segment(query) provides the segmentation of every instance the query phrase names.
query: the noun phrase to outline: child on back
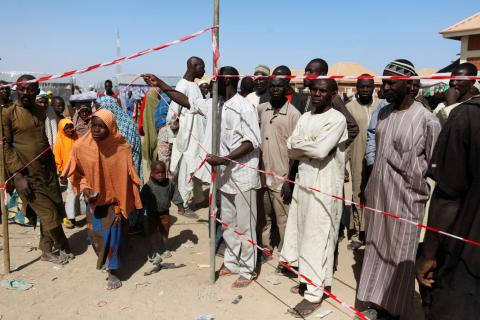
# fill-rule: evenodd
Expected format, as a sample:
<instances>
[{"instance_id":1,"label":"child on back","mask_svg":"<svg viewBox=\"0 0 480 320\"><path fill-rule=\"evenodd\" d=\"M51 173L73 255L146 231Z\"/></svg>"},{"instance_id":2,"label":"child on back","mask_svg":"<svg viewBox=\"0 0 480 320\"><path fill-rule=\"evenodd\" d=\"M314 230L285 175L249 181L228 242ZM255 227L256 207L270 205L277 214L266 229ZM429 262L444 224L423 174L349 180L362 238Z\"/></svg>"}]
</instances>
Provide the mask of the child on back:
<instances>
[{"instance_id":1,"label":"child on back","mask_svg":"<svg viewBox=\"0 0 480 320\"><path fill-rule=\"evenodd\" d=\"M176 184L167 177L167 169L165 163L157 160L152 162L151 167L151 173L149 181L144 185L141 191L141 199L147 215L148 231L147 230L151 251L151 256L150 260L155 264L159 264L163 258L171 257L171 253L168 249L167 243L170 225L169 220L169 209L172 201L176 205L183 208L183 201L180 195ZM160 255L162 245L165 251Z\"/></svg>"},{"instance_id":2,"label":"child on back","mask_svg":"<svg viewBox=\"0 0 480 320\"><path fill-rule=\"evenodd\" d=\"M57 172L61 175L69 159L73 145L78 138L77 134L75 131L73 122L67 118L59 120L57 137L54 146L53 151L57 168ZM66 179L62 179L61 184L67 185L65 205L66 217L63 222L64 226L70 229L75 227L75 204L76 196L73 192L70 182Z\"/></svg>"}]
</instances>

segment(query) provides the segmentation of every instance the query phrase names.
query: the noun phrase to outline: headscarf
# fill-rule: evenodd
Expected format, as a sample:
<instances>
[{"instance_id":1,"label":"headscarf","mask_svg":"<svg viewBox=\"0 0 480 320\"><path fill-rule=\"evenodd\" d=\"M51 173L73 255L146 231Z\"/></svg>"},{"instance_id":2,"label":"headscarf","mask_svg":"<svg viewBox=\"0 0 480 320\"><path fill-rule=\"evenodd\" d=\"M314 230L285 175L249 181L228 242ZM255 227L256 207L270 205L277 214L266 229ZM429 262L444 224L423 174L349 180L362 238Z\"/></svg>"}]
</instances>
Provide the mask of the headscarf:
<instances>
[{"instance_id":1,"label":"headscarf","mask_svg":"<svg viewBox=\"0 0 480 320\"><path fill-rule=\"evenodd\" d=\"M58 172L63 172L64 168L68 162L74 142L78 139L78 135L75 133L71 138L64 134L64 129L67 124L74 124L71 120L67 118L63 118L58 124L58 131L56 140L53 151Z\"/></svg>"},{"instance_id":2,"label":"headscarf","mask_svg":"<svg viewBox=\"0 0 480 320\"><path fill-rule=\"evenodd\" d=\"M389 72L397 75L404 76L416 76L417 74L414 65L409 61L405 59L397 59L387 64L387 65L384 70L384 72Z\"/></svg>"},{"instance_id":3,"label":"headscarf","mask_svg":"<svg viewBox=\"0 0 480 320\"><path fill-rule=\"evenodd\" d=\"M80 117L79 112L80 114L80 110L87 109L91 110L90 109L89 107L85 106L81 106L80 108L75 111L73 118L74 127L78 135L81 136L85 135L90 129L90 125Z\"/></svg>"},{"instance_id":4,"label":"headscarf","mask_svg":"<svg viewBox=\"0 0 480 320\"><path fill-rule=\"evenodd\" d=\"M156 159L157 155L157 141L158 133L155 127L155 112L160 101L158 97L158 92L154 89L149 89L146 94L146 101L145 106L142 117L143 129L144 135L144 139L142 148L142 152L143 158L147 161L147 165L150 166L151 162Z\"/></svg>"},{"instance_id":5,"label":"headscarf","mask_svg":"<svg viewBox=\"0 0 480 320\"><path fill-rule=\"evenodd\" d=\"M98 142L93 139L91 131L78 140L73 147L70 159L63 173L64 176L69 178L74 192L78 193L88 188L98 193L97 201L91 205L94 210L96 206L107 205L115 203L120 207L123 216L128 219L128 215L136 208L139 209L143 207L140 198L139 188L141 182L133 165L131 150L130 146L120 133L113 113L106 109L102 109L96 112L94 116L100 118L105 124L110 132L104 140Z\"/></svg>"},{"instance_id":6,"label":"headscarf","mask_svg":"<svg viewBox=\"0 0 480 320\"><path fill-rule=\"evenodd\" d=\"M41 89L39 93L36 97L36 100L43 98L48 99L48 96L46 92L42 90Z\"/></svg>"},{"instance_id":7,"label":"headscarf","mask_svg":"<svg viewBox=\"0 0 480 320\"><path fill-rule=\"evenodd\" d=\"M115 98L110 96L102 96L97 99L97 103L98 103L101 109L105 109L110 111L114 114L117 125L121 135L125 138L130 145L133 159L134 166L141 178L143 174L142 172L141 141L137 126L131 117L124 111L122 109Z\"/></svg>"}]
</instances>

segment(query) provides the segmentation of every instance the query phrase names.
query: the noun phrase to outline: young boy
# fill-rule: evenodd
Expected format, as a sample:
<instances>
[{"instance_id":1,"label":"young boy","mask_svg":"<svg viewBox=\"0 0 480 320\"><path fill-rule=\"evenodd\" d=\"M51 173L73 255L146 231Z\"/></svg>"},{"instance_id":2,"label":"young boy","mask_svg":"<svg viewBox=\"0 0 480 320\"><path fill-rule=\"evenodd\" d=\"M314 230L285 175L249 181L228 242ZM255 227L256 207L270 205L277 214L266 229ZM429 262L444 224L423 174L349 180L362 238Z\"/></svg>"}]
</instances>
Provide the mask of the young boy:
<instances>
[{"instance_id":1,"label":"young boy","mask_svg":"<svg viewBox=\"0 0 480 320\"><path fill-rule=\"evenodd\" d=\"M65 102L63 98L59 96L54 96L52 99L52 106L55 113L57 117L58 121L59 121L64 118L65 118L63 114L65 110Z\"/></svg>"},{"instance_id":2,"label":"young boy","mask_svg":"<svg viewBox=\"0 0 480 320\"><path fill-rule=\"evenodd\" d=\"M168 258L172 256L167 244L170 225L169 222L169 210L171 202L183 209L183 201L180 195L177 187L174 182L167 178L167 169L164 162L156 160L151 163L151 173L149 181L144 185L141 191L141 199L147 215L148 227L148 236L150 244L152 256L151 261L155 264L159 264L163 258ZM160 256L161 246L162 244L165 250ZM159 236L161 240L159 241Z\"/></svg>"},{"instance_id":3,"label":"young boy","mask_svg":"<svg viewBox=\"0 0 480 320\"><path fill-rule=\"evenodd\" d=\"M158 138L158 144L157 148L158 152L158 160L163 161L168 169L170 166L170 162L172 150L173 143L175 139L179 126L179 122L176 118L172 123L168 123L159 129ZM172 177L168 171L168 177Z\"/></svg>"}]
</instances>

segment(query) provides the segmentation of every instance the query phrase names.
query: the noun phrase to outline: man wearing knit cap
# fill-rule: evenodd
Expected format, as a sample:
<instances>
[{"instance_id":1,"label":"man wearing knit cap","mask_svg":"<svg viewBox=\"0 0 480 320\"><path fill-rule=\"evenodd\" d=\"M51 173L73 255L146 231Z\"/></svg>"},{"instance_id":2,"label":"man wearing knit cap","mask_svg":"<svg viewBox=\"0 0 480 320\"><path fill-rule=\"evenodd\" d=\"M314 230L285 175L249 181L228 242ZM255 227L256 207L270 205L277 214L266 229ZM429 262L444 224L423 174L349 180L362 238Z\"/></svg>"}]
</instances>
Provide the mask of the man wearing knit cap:
<instances>
[{"instance_id":1,"label":"man wearing knit cap","mask_svg":"<svg viewBox=\"0 0 480 320\"><path fill-rule=\"evenodd\" d=\"M257 108L260 104L269 101L270 97L268 90L268 86L269 80L266 76L270 76L270 68L265 65L259 65L255 68L254 75L257 76L265 76L254 79L255 87L253 92L246 96L246 99L250 102Z\"/></svg>"},{"instance_id":2,"label":"man wearing knit cap","mask_svg":"<svg viewBox=\"0 0 480 320\"><path fill-rule=\"evenodd\" d=\"M411 80L383 80L385 96L389 104L379 112L376 128L376 157L372 172L365 191L366 205L418 223L422 222L429 193L426 181L426 173L440 129L440 124L437 118L410 95ZM390 319L411 318L408 313L412 309L415 286L414 265L420 233L418 227L370 210L365 210L366 228L366 246L362 270L357 295L358 300L365 302L371 306L363 313L370 319ZM411 76L416 74L412 63L402 58L387 64L383 76Z\"/></svg>"}]
</instances>

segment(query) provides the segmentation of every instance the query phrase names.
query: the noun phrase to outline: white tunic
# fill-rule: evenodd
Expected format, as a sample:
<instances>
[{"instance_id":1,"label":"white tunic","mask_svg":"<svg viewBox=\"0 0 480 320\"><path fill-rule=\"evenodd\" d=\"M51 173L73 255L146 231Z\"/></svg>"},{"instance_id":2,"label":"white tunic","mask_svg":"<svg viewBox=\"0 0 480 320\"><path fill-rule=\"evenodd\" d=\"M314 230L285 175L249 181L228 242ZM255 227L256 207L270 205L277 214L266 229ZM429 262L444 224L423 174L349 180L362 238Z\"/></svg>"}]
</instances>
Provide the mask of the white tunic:
<instances>
[{"instance_id":1,"label":"white tunic","mask_svg":"<svg viewBox=\"0 0 480 320\"><path fill-rule=\"evenodd\" d=\"M317 284L324 287L331 285L333 274L334 252L336 244L342 209L342 202L326 195L296 185L293 194L293 198L289 211L282 254L285 260L299 267L299 272L307 276ZM316 188L325 193L341 196L343 191L345 160L345 143L347 139L346 118L340 113L332 108L321 114L306 113L301 116L292 135L287 142L289 157L300 161L298 172L296 179L298 183ZM312 302L318 302L323 293L318 289L308 286L304 297Z\"/></svg>"},{"instance_id":2,"label":"white tunic","mask_svg":"<svg viewBox=\"0 0 480 320\"><path fill-rule=\"evenodd\" d=\"M226 156L239 147L243 142L248 141L252 143L254 150L250 153L238 159L238 162L244 163L253 168L258 168L259 160L259 150L261 139L259 126L258 115L256 108L240 95L236 94L226 102L219 99L219 107L217 122L218 147L220 156ZM257 189L261 186L258 172L249 168L230 162L225 166L219 166L217 171L218 187L222 192L230 194L236 194L240 191L248 191L252 189ZM212 99L199 99L195 100L189 99L192 112L199 112L207 114L207 125L203 145L210 154L212 152L211 141L212 127L213 123L211 114L206 112L207 107L212 105ZM196 174L197 178L209 183L211 179L211 165L205 164ZM206 154L204 150L200 150L200 158L204 158Z\"/></svg>"},{"instance_id":3,"label":"white tunic","mask_svg":"<svg viewBox=\"0 0 480 320\"><path fill-rule=\"evenodd\" d=\"M176 171L179 165L180 161L185 161L187 168L186 172L190 174L193 173L199 160L199 145L192 136L192 134L200 140L198 141L203 141L203 137L205 129L205 123L206 119L204 115L197 111L191 111L187 108L182 107L173 101L170 103L170 109L166 119L169 120L171 119L176 115L180 113L179 122L179 129L175 140L173 144L170 167L170 171ZM199 99L203 98L200 90L197 84L182 78L174 89L184 94L190 99Z\"/></svg>"}]
</instances>

